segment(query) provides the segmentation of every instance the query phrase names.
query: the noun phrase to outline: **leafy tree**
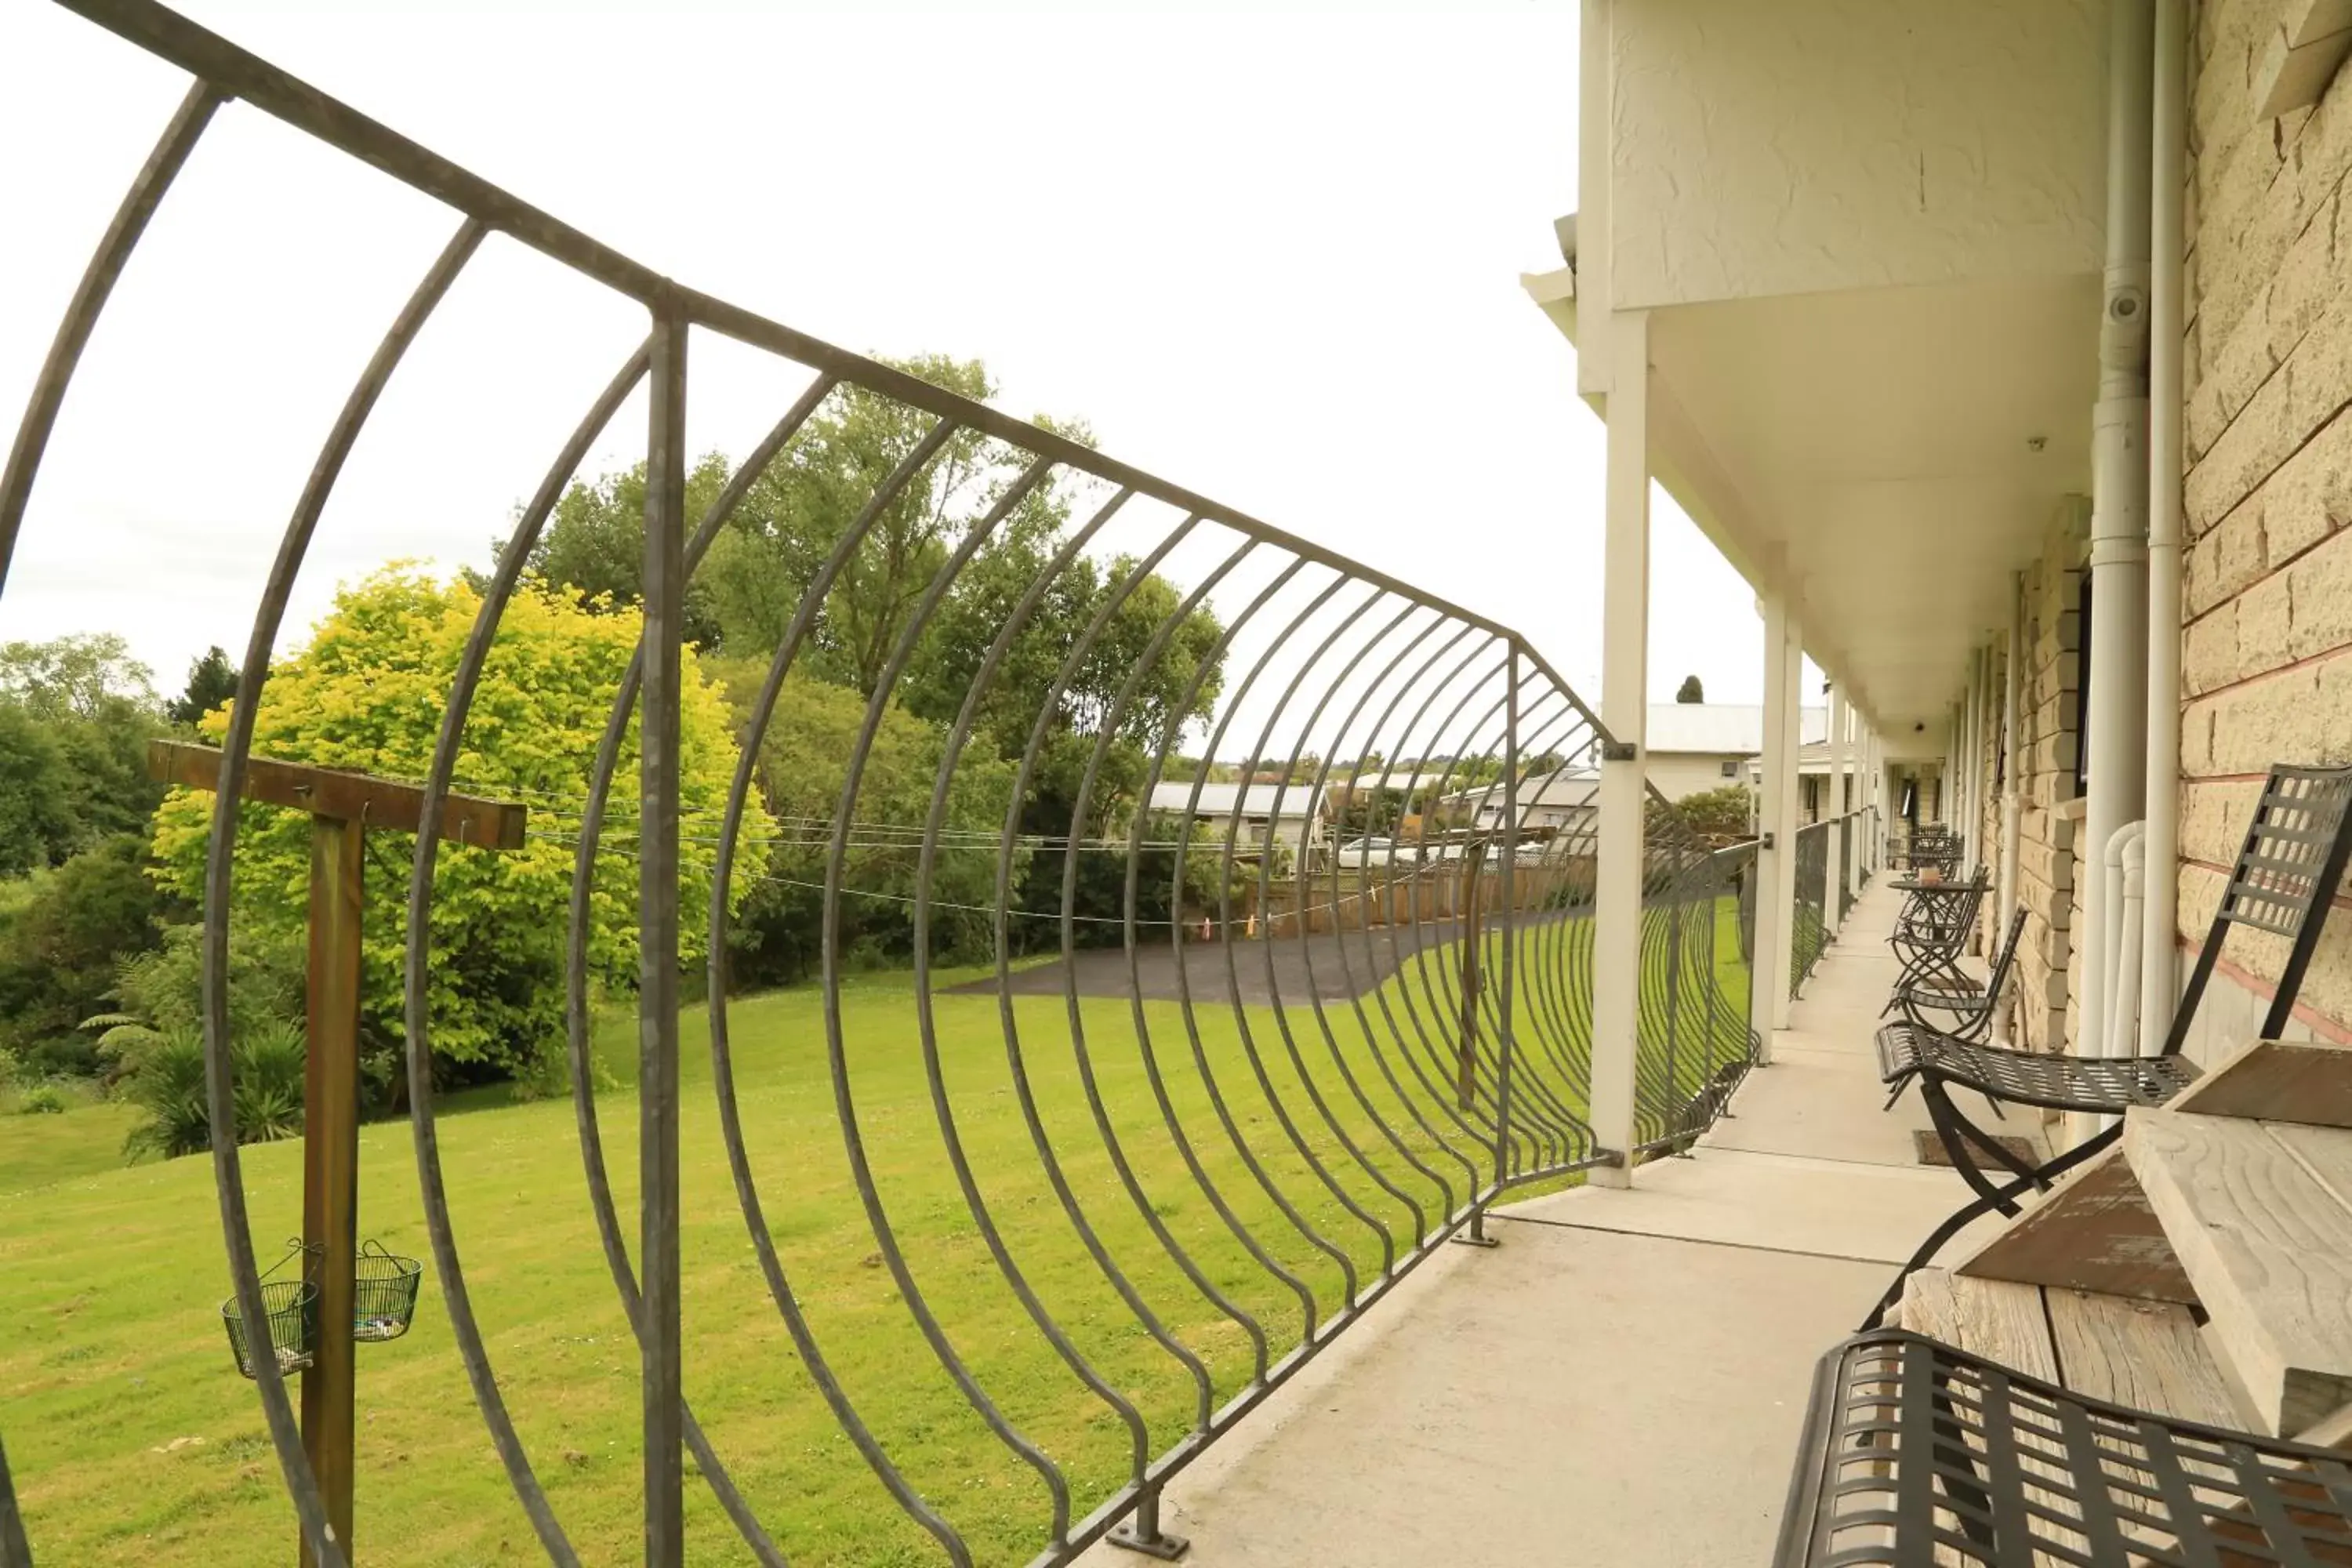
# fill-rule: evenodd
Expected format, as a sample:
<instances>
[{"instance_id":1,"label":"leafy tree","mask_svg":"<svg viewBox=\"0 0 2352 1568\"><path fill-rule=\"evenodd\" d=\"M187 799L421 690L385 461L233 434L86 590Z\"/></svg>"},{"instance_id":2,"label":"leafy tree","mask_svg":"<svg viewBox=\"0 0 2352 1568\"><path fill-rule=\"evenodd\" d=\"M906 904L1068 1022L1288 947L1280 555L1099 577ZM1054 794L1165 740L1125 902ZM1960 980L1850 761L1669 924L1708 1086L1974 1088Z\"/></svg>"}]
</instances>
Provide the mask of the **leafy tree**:
<instances>
[{"instance_id":1,"label":"leafy tree","mask_svg":"<svg viewBox=\"0 0 2352 1568\"><path fill-rule=\"evenodd\" d=\"M1685 675L1677 689L1675 700L1677 704L1703 704L1706 700L1702 683L1697 674Z\"/></svg>"},{"instance_id":2,"label":"leafy tree","mask_svg":"<svg viewBox=\"0 0 2352 1568\"><path fill-rule=\"evenodd\" d=\"M569 589L583 607L603 614L625 611L642 605L646 467L641 462L623 471L604 475L593 483L575 481L559 500L530 553L526 570L546 583ZM727 458L716 453L703 457L688 473L686 487L685 523L690 531L718 497L730 475ZM688 582L684 595L684 639L708 650L719 641L707 570ZM486 580L475 579L471 585L480 591Z\"/></svg>"},{"instance_id":3,"label":"leafy tree","mask_svg":"<svg viewBox=\"0 0 2352 1568\"><path fill-rule=\"evenodd\" d=\"M124 639L110 633L70 636L41 643L18 641L0 647L0 709L10 709L46 734L58 759L58 780L67 821L57 827L53 795L38 784L20 784L16 771L0 764L0 795L22 786L34 793L13 803L0 798L0 825L31 819L52 823L47 840L48 864L110 835L140 831L163 792L146 774L146 742L163 721L148 668L131 658ZM0 734L0 741L22 738L22 724Z\"/></svg>"},{"instance_id":4,"label":"leafy tree","mask_svg":"<svg viewBox=\"0 0 2352 1568\"><path fill-rule=\"evenodd\" d=\"M920 447L937 422L931 415L861 387L838 388L748 491L726 537L708 564L725 643L737 652L769 651L777 647L800 599L893 472ZM915 606L942 562L1030 464L1029 457L968 428L956 432L880 512L845 560L813 627L808 657L814 671L871 694ZM1043 558L1069 513L1069 483L1059 473L1013 509L982 556L1010 550L1017 562ZM945 390L984 402L997 391L982 362L929 355L885 363ZM1038 424L1084 442L1088 432L1040 416ZM978 583L1003 576L976 559L965 580Z\"/></svg>"},{"instance_id":5,"label":"leafy tree","mask_svg":"<svg viewBox=\"0 0 2352 1568\"><path fill-rule=\"evenodd\" d=\"M1752 794L1744 784L1731 783L1712 790L1693 794L1672 805L1671 810L1685 825L1712 845L1718 846L1748 838L1752 816Z\"/></svg>"},{"instance_id":6,"label":"leafy tree","mask_svg":"<svg viewBox=\"0 0 2352 1568\"><path fill-rule=\"evenodd\" d=\"M751 879L730 958L737 981L774 983L804 975L821 958L823 887L835 819L868 700L848 688L794 672L787 677L760 745L756 776L775 824L772 839L741 861L738 879ZM911 952L920 841L945 743L944 732L892 704L886 709L861 773L845 853L842 948L875 957L903 957ZM967 749L958 762L932 870L930 926L934 953L970 958L988 950L997 858L1014 769L990 751ZM715 663L711 671L729 693L740 731L766 674L764 660ZM1016 877L1029 858L1025 847L1016 847Z\"/></svg>"},{"instance_id":7,"label":"leafy tree","mask_svg":"<svg viewBox=\"0 0 2352 1568\"><path fill-rule=\"evenodd\" d=\"M142 843L135 836L120 836L85 850L42 876L0 932L0 1046L43 1072L89 1074L100 1065L97 1042L77 1027L110 995L120 958L152 948L158 938L162 900L142 867Z\"/></svg>"},{"instance_id":8,"label":"leafy tree","mask_svg":"<svg viewBox=\"0 0 2352 1568\"><path fill-rule=\"evenodd\" d=\"M62 752L48 728L17 702L0 700L0 875L15 875L52 865L66 855L78 836L74 793Z\"/></svg>"},{"instance_id":9,"label":"leafy tree","mask_svg":"<svg viewBox=\"0 0 2352 1568\"><path fill-rule=\"evenodd\" d=\"M188 680L182 695L167 704L163 711L173 724L192 729L206 714L228 701L235 694L238 678L237 668L230 663L223 648L215 644L202 657L191 662Z\"/></svg>"},{"instance_id":10,"label":"leafy tree","mask_svg":"<svg viewBox=\"0 0 2352 1568\"><path fill-rule=\"evenodd\" d=\"M507 608L475 702L458 782L474 792L520 797L531 806L535 833L520 851L494 852L445 845L436 862L427 990L436 1056L475 1071L512 1072L532 1067L562 1038L563 950L576 818L610 701L642 628L635 613L592 614L567 594L526 584ZM257 755L414 779L427 771L450 681L479 605L472 587L394 565L342 590L307 646L272 670L254 732ZM268 933L298 933L306 921L310 826L301 812L248 806L236 849L237 918ZM372 834L363 948L362 1024L383 1040L404 1040L402 996L409 835ZM633 724L616 776L618 832L593 893L587 953L593 978L611 986L633 985L637 955L637 874L626 837L636 750ZM722 697L689 656L683 683L681 796L687 813L705 813L721 801L736 760ZM199 891L214 802L208 794L176 791L155 814L154 849L167 887L191 899ZM681 846L681 896L688 909L707 898L714 848L689 833ZM208 736L226 731L225 711L204 721ZM701 921L685 921L688 949L701 936ZM753 836L773 833L762 814Z\"/></svg>"}]
</instances>

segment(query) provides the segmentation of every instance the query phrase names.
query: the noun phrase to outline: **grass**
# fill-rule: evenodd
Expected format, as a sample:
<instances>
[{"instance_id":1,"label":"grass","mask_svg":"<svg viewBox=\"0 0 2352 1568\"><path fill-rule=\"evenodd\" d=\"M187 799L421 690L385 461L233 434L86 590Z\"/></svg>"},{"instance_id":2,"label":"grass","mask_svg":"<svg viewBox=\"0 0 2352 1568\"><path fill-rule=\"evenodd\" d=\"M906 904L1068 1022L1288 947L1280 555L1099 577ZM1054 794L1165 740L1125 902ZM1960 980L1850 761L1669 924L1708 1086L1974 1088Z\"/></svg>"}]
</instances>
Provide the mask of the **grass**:
<instances>
[{"instance_id":1,"label":"grass","mask_svg":"<svg viewBox=\"0 0 2352 1568\"><path fill-rule=\"evenodd\" d=\"M112 1106L83 1106L62 1115L0 1120L0 1422L35 1547L45 1563L257 1562L285 1553L290 1516L252 1391L232 1371L215 1308L226 1289L208 1159L113 1168L123 1126ZM987 1563L1024 1563L1046 1543L1047 1490L964 1403L914 1324L860 1204L835 1115L821 993L811 988L738 999L729 1015L753 1174L795 1295L844 1389L897 1463ZM440 1146L468 1283L505 1397L559 1519L587 1562L624 1561L638 1552L637 1360L590 1218L570 1102L462 1108L441 1121ZM737 1205L712 1102L706 1016L687 1015L684 1245L688 1397L720 1456L797 1564L937 1563L940 1549L898 1510L828 1413L771 1300ZM1005 1416L1065 1469L1079 1517L1128 1479L1128 1431L1050 1350L1009 1290L961 1203L929 1100L908 976L853 979L841 999L846 1079L880 1199L917 1285ZM1367 1281L1440 1219L1449 1196L1415 1160L1465 1191L1458 1154L1484 1163L1380 1036L1409 1092L1391 1090L1350 1007L1337 1004L1328 1044L1307 1010L1202 1008L1202 1046L1251 1154L1301 1216ZM429 1260L425 1303L409 1338L361 1351L360 1555L448 1565L541 1560L472 1403ZM1198 1395L1186 1369L1141 1331L1065 1221L1018 1110L993 996L936 996L933 1005L943 1074L977 1180L1032 1285L1082 1352L1145 1415L1155 1455L1189 1429ZM1047 1136L1105 1243L1157 1314L1209 1367L1219 1403L1245 1387L1255 1367L1249 1334L1178 1270L1120 1184L1092 1121L1061 1001L1019 997L1013 1009ZM1129 1005L1105 999L1080 1009L1099 1092L1151 1212L1282 1354L1304 1327L1298 1293L1252 1259L1191 1177L1153 1100ZM1218 1125L1174 1005L1150 1004L1141 1016L1197 1156L1249 1231L1328 1315L1345 1301L1341 1264L1286 1220ZM406 1125L384 1123L362 1131L362 1234L430 1259ZM283 1142L244 1152L253 1233L266 1257L299 1226L299 1145ZM706 1486L688 1479L690 1559L698 1564L751 1561ZM624 1215L635 1205L635 1095L601 1095L605 1150ZM634 1017L614 1016L598 1043L622 1081L633 1081ZM1318 1118L1283 1041L1286 1021L1339 1128ZM1410 966L1382 994L1395 1009L1433 1010ZM1392 1145L1340 1078L1343 1061L1398 1137ZM1283 1130L1259 1072L1299 1121L1304 1153Z\"/></svg>"}]
</instances>

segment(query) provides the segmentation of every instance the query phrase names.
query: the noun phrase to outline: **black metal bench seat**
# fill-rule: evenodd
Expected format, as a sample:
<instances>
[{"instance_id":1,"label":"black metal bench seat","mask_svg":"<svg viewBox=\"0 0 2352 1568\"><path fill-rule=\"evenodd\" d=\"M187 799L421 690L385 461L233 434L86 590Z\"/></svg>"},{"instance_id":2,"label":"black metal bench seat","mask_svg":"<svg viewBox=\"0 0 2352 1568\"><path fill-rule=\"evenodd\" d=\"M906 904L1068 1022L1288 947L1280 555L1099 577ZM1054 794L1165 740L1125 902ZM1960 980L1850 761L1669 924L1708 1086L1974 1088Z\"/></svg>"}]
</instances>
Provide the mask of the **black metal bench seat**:
<instances>
[{"instance_id":1,"label":"black metal bench seat","mask_svg":"<svg viewBox=\"0 0 2352 1568\"><path fill-rule=\"evenodd\" d=\"M1881 1027L1874 1037L1882 1080L1895 1089L1924 1072L1979 1090L1992 1100L2059 1110L2116 1113L2136 1106L2162 1106L2196 1080L2200 1069L2183 1057L2094 1058L2019 1050L1961 1038L1899 1020Z\"/></svg>"},{"instance_id":2,"label":"black metal bench seat","mask_svg":"<svg viewBox=\"0 0 2352 1568\"><path fill-rule=\"evenodd\" d=\"M1988 1568L2322 1568L2352 1564L2352 1454L2187 1422L2091 1398L1909 1331L1885 1329L1847 1340L1820 1363L1775 1559L1776 1568L1905 1568L1931 1563Z\"/></svg>"}]
</instances>

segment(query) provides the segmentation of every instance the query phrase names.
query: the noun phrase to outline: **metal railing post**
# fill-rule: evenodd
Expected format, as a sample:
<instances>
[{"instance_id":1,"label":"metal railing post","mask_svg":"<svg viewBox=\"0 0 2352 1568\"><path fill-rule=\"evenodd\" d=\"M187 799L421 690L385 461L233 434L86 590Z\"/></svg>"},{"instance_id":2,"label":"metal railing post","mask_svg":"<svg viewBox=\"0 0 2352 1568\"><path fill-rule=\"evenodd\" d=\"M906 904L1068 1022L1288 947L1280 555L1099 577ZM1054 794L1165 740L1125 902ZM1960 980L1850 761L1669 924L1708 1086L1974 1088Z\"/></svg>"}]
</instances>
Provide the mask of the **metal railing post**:
<instances>
[{"instance_id":1,"label":"metal railing post","mask_svg":"<svg viewBox=\"0 0 2352 1568\"><path fill-rule=\"evenodd\" d=\"M684 315L656 309L653 323L644 555L644 659L641 695L639 857L640 942L639 1047L642 1312L639 1321L645 1504L645 1560L649 1568L682 1568L685 1560L681 1303L678 973L680 927L678 868L686 452L685 410L688 327Z\"/></svg>"}]
</instances>

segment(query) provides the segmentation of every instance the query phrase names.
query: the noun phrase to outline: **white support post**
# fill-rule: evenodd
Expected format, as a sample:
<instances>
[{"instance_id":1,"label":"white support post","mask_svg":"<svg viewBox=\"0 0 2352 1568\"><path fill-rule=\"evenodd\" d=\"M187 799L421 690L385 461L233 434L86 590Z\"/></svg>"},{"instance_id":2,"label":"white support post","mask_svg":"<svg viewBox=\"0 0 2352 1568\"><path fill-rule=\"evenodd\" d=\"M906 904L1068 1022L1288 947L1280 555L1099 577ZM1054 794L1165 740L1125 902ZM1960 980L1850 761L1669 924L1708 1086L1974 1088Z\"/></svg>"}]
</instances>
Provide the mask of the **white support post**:
<instances>
[{"instance_id":1,"label":"white support post","mask_svg":"<svg viewBox=\"0 0 2352 1568\"><path fill-rule=\"evenodd\" d=\"M1785 621L1785 641L1780 652L1786 699L1782 708L1780 808L1776 837L1788 851L1780 857L1773 896L1780 914L1779 948L1774 957L1774 1001L1769 1026L1777 1030L1790 1026L1795 930L1797 838L1800 826L1802 685L1802 627L1792 615Z\"/></svg>"},{"instance_id":2,"label":"white support post","mask_svg":"<svg viewBox=\"0 0 2352 1568\"><path fill-rule=\"evenodd\" d=\"M1594 922L1594 982L1590 1121L1599 1148L1622 1152L1622 1165L1596 1167L1589 1175L1594 1186L1630 1187L1636 1131L1636 1074L1644 811L1649 513L1647 314L1622 311L1603 321L1610 377L1606 426L1603 657L1601 718L1617 745L1604 752L1601 769Z\"/></svg>"},{"instance_id":3,"label":"white support post","mask_svg":"<svg viewBox=\"0 0 2352 1568\"><path fill-rule=\"evenodd\" d=\"M1827 728L1825 737L1830 768L1824 781L1822 820L1832 825L1827 829L1823 911L1825 931L1832 936L1840 924L1839 894L1844 874L1842 837L1843 831L1834 825L1843 813L1843 737L1845 706L1843 689L1832 682L1828 688Z\"/></svg>"},{"instance_id":4,"label":"white support post","mask_svg":"<svg viewBox=\"0 0 2352 1568\"><path fill-rule=\"evenodd\" d=\"M1762 1042L1762 1060L1770 1061L1773 1033L1787 990L1788 965L1781 958L1783 935L1791 910L1781 895L1783 865L1792 857L1793 847L1782 835L1782 804L1787 794L1785 716L1791 700L1785 655L1789 627L1785 597L1776 589L1768 591L1763 599L1765 694L1758 816L1760 846L1753 870L1755 921L1751 949L1750 1022Z\"/></svg>"},{"instance_id":5,"label":"white support post","mask_svg":"<svg viewBox=\"0 0 2352 1568\"><path fill-rule=\"evenodd\" d=\"M1859 710L1850 702L1847 707L1847 729L1840 768L1845 772L1848 805L1857 823L1853 834L1853 850L1847 868L1847 887L1849 897L1859 897L1865 868L1869 862L1872 819L1867 811L1866 789L1863 773L1864 733Z\"/></svg>"}]
</instances>

